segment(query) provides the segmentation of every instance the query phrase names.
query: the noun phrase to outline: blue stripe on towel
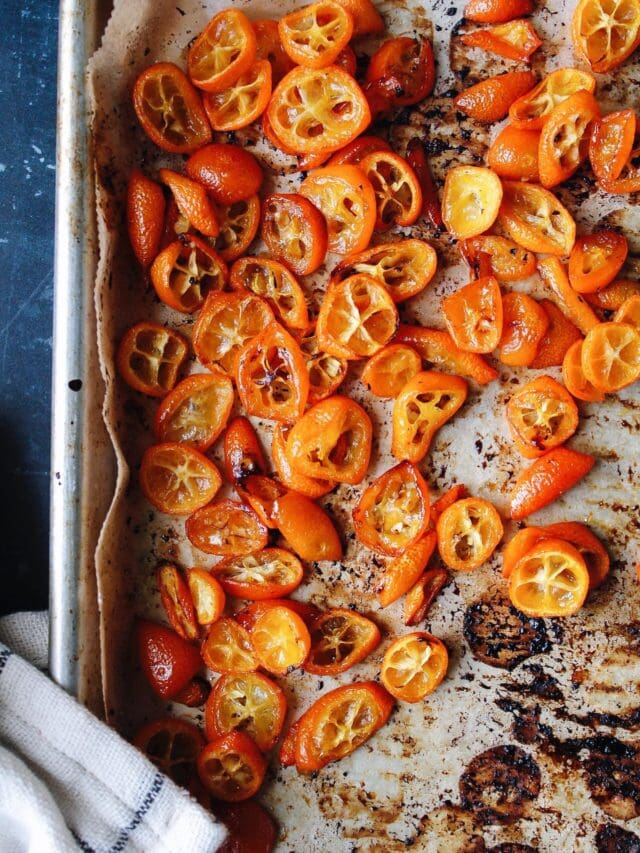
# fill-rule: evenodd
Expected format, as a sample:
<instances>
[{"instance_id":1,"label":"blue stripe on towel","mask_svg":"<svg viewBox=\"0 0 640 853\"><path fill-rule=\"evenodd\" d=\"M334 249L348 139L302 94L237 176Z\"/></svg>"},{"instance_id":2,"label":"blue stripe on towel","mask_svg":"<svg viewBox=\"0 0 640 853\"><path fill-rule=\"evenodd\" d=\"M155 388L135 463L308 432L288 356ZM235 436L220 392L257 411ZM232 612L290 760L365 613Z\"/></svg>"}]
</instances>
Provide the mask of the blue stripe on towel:
<instances>
[{"instance_id":1,"label":"blue stripe on towel","mask_svg":"<svg viewBox=\"0 0 640 853\"><path fill-rule=\"evenodd\" d=\"M7 648L3 648L0 652L0 675L5 667L7 661L13 654L11 650Z\"/></svg>"},{"instance_id":2,"label":"blue stripe on towel","mask_svg":"<svg viewBox=\"0 0 640 853\"><path fill-rule=\"evenodd\" d=\"M79 837L76 833L72 831L72 834L79 846L85 853L97 853L89 844Z\"/></svg>"},{"instance_id":3,"label":"blue stripe on towel","mask_svg":"<svg viewBox=\"0 0 640 853\"><path fill-rule=\"evenodd\" d=\"M136 811L130 823L122 830L115 843L110 849L108 853L122 853L126 848L127 843L131 834L138 826L153 804L162 788L165 780L161 773L157 773L149 789L140 806Z\"/></svg>"},{"instance_id":4,"label":"blue stripe on towel","mask_svg":"<svg viewBox=\"0 0 640 853\"><path fill-rule=\"evenodd\" d=\"M159 772L154 778L152 783L140 806L136 811L130 823L122 829L116 841L113 846L109 848L108 853L123 853L126 849L127 844L133 831L139 826L142 820L153 804L165 781L162 775ZM73 833L75 839L82 850L86 853L96 853L96 850L87 842L82 839L75 833Z\"/></svg>"}]
</instances>

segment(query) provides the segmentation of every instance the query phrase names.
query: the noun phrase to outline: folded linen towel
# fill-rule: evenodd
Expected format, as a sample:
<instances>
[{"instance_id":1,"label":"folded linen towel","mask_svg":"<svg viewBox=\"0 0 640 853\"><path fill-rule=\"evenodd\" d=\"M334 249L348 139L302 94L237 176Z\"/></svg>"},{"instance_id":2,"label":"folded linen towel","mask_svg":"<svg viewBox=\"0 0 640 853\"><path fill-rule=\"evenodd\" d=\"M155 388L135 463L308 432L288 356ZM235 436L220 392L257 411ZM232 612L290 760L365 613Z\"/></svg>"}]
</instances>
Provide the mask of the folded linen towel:
<instances>
[{"instance_id":1,"label":"folded linen towel","mask_svg":"<svg viewBox=\"0 0 640 853\"><path fill-rule=\"evenodd\" d=\"M214 853L226 837L226 829L136 750L18 654L18 650L42 666L46 658L46 614L21 614L0 620L0 853L63 853L76 850L118 853Z\"/></svg>"}]
</instances>

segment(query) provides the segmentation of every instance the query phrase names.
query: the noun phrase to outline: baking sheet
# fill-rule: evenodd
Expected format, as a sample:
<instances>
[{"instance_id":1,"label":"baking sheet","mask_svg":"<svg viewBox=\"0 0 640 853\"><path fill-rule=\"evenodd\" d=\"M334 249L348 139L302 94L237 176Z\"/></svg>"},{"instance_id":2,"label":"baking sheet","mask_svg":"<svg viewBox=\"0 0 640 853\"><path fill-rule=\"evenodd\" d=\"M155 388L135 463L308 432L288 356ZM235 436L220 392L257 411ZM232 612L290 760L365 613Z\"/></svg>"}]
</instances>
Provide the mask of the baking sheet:
<instances>
[{"instance_id":1,"label":"baking sheet","mask_svg":"<svg viewBox=\"0 0 640 853\"><path fill-rule=\"evenodd\" d=\"M576 617L537 626L540 652L509 672L476 661L462 635L465 611L481 600L499 601L506 593L498 555L476 573L456 576L433 605L425 626L445 642L450 652L449 674L435 694L416 706L400 704L385 729L353 755L308 778L291 769L271 769L261 796L281 824L280 850L398 850L457 851L508 842L528 844L542 851L595 851L597 828L609 824L640 833L640 776L638 691L640 684L638 607L640 595L633 568L639 557L640 396L634 387L598 406L581 404L581 425L570 445L600 457L591 474L578 487L532 518L532 524L572 519L585 522L607 542L614 561L611 576ZM105 700L108 719L126 735L165 706L154 704L136 666L130 638L134 615L159 615L154 570L161 559L175 560L183 566L210 565L213 560L193 549L184 536L184 522L157 514L142 497L135 477L143 450L153 442L151 423L157 403L130 392L115 376L113 350L125 329L142 318L167 322L188 337L193 320L161 306L134 264L123 223L123 203L128 172L140 163L151 176L159 166L182 161L159 153L140 133L129 100L134 77L155 60L173 60L184 65L187 46L224 2L122 2L117 2L101 48L89 67L95 110L92 126L97 163L100 263L96 285L98 339L106 388L105 419L118 456L118 485L97 553ZM386 132L399 151L415 133L428 139L435 176L441 185L448 165L480 162L494 133L455 112L450 101L453 90L514 64L459 46L461 9L442 3L378 3L392 35L434 35L438 68L436 94L421 107L404 111ZM508 437L502 412L513 388L536 372L499 367L500 379L482 389L472 385L464 409L440 431L422 467L435 496L459 481L506 512L510 484L524 466ZM373 592L382 561L348 536L342 562L310 564L305 582L295 595L324 607L351 604L377 621L387 638L373 655L337 680L296 673L280 681L290 703L289 721L336 684L377 677L388 639L402 632L401 602L380 611ZM531 757L541 776L540 793L502 821L460 805L459 782L473 758L488 749L505 746L512 776L507 787L517 793L520 768L515 744ZM603 220L622 227L636 253L640 251L640 223L635 198L601 196L582 172L558 192L585 231ZM371 468L363 487L341 486L323 502L342 530L350 531L350 514L362 488L390 464L390 405L366 394L354 368L345 389L370 412L377 436ZM425 293L401 307L404 321L442 327L439 300L468 277L453 246L420 224L402 233L431 240L439 251L440 271ZM566 38L568 10L556 0L538 9L533 20L546 45L532 64L539 74L573 62ZM633 61L610 77L599 78L598 96L604 107L638 106L640 69ZM277 17L300 3L250 0L233 4L253 17ZM316 301L335 259L328 258L324 268L305 284L311 302ZM275 154L250 130L235 137L272 163ZM295 189L301 175L268 175L265 188ZM538 279L513 285L547 297ZM254 421L268 447L271 424ZM356 52L370 54L376 42L363 40ZM617 750L616 775L605 754ZM176 705L172 712L184 717L188 710ZM219 443L210 455L220 462ZM593 740L594 733L614 740Z\"/></svg>"}]
</instances>

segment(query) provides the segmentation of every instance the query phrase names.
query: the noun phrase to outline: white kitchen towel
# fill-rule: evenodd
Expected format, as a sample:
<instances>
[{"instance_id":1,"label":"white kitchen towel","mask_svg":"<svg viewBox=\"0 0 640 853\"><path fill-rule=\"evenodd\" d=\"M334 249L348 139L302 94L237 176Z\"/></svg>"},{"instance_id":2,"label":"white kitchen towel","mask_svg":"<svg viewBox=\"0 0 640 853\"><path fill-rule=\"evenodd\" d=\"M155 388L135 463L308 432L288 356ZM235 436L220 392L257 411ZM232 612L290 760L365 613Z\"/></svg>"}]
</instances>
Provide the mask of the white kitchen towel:
<instances>
[{"instance_id":1,"label":"white kitchen towel","mask_svg":"<svg viewBox=\"0 0 640 853\"><path fill-rule=\"evenodd\" d=\"M142 755L8 646L0 642L0 829L0 853L63 853L80 850L108 853L214 853L226 837L226 829ZM44 617L12 617L8 626L0 621L0 640L11 640L23 653L39 651L30 647L38 629L30 634L21 628L29 620L41 626Z\"/></svg>"}]
</instances>

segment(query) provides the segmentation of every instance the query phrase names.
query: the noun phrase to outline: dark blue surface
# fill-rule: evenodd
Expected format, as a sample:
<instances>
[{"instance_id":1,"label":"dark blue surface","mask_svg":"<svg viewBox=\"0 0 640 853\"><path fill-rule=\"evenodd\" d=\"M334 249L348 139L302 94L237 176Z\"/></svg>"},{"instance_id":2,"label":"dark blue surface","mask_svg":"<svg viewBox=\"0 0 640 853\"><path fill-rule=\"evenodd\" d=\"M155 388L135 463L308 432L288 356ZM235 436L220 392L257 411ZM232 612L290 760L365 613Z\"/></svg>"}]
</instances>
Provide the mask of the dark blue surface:
<instances>
[{"instance_id":1,"label":"dark blue surface","mask_svg":"<svg viewBox=\"0 0 640 853\"><path fill-rule=\"evenodd\" d=\"M52 280L54 216L56 68L58 0L3 0L0 33L0 249L0 476L2 503L0 515L0 612L47 607L50 417Z\"/></svg>"}]
</instances>

